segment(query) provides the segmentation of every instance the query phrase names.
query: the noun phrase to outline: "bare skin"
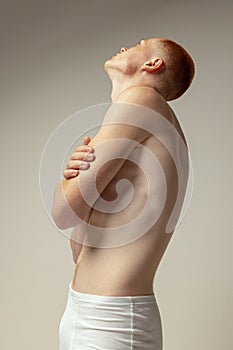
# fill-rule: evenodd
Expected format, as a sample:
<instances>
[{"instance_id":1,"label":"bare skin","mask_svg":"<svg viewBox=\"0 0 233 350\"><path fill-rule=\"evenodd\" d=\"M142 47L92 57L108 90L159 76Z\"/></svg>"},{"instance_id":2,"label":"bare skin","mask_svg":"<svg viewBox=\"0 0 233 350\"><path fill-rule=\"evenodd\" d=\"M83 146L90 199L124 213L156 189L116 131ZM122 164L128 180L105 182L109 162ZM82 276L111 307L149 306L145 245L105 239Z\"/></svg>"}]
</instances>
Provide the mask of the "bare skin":
<instances>
[{"instance_id":1,"label":"bare skin","mask_svg":"<svg viewBox=\"0 0 233 350\"><path fill-rule=\"evenodd\" d=\"M73 276L72 287L76 291L89 294L124 296L129 295L144 295L153 294L153 282L158 267L171 238L173 233L166 233L165 228L177 197L178 182L176 168L174 162L166 148L158 139L151 135L132 151L137 153L138 159L143 159L143 146L147 147L156 157L162 166L167 184L167 193L166 202L161 215L152 228L138 239L126 245L112 248L99 248L87 246L83 246L71 239L70 242L74 260L76 265ZM175 127L187 146L181 127L174 113L163 96L158 92L153 84L155 80L150 77L158 72L163 65L163 60L159 57L152 57L152 41L143 39L141 46L130 49L122 48L120 56L115 56L107 62L105 67L113 83L112 98L113 102L117 102L119 97L127 90L125 103L128 95L131 104L130 88L137 86L140 93L140 104L156 111L162 115ZM147 194L147 181L140 167L127 159L121 168L101 194L105 200L112 201L116 196L116 184L121 179L128 179L134 187L134 199L127 208L117 213L105 213L92 209L88 223L98 227L117 227L127 223L139 214L145 203L145 198ZM84 155L77 149L63 174L66 179L79 175L79 161ZM92 141L87 137L83 144L92 146ZM78 169L77 173L71 172ZM153 210L148 215L153 215Z\"/></svg>"},{"instance_id":2,"label":"bare skin","mask_svg":"<svg viewBox=\"0 0 233 350\"><path fill-rule=\"evenodd\" d=\"M152 135L142 144L151 150L162 164L168 183L168 194L166 204L161 217L149 231L137 240L127 245L114 248L98 248L87 246L83 246L71 240L71 246L73 249L73 257L78 257L73 277L72 288L77 291L84 293L107 295L147 295L153 293L153 281L159 264L171 238L172 234L165 233L165 226L170 214L176 198L177 191L176 170L173 161L166 150L163 144ZM102 227L113 227L122 225L127 223L129 217L135 217L142 209L145 202L145 197L147 190L147 184L144 176L140 168L130 161L126 161L123 166L114 178L106 188L102 194L103 199L111 201L115 198L115 187L117 182L122 178L126 178L134 185L134 199L129 207L122 212L113 214L100 212L92 209L92 211L89 221L92 225ZM176 117L164 99L156 96L152 92L149 108L153 107L170 121L176 128L185 142L183 133ZM134 151L140 154L142 150L139 145Z\"/></svg>"}]
</instances>

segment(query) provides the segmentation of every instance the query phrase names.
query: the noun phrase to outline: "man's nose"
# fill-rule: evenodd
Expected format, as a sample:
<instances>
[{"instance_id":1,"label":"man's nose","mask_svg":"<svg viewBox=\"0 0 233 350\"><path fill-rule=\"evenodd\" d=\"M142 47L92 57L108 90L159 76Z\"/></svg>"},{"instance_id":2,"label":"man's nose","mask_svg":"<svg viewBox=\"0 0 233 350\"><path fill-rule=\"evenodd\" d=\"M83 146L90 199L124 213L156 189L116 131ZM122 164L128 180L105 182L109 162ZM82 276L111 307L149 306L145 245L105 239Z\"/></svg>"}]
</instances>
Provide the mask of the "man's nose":
<instances>
[{"instance_id":1,"label":"man's nose","mask_svg":"<svg viewBox=\"0 0 233 350\"><path fill-rule=\"evenodd\" d=\"M122 53L128 50L127 48L123 47L122 47L120 51Z\"/></svg>"}]
</instances>

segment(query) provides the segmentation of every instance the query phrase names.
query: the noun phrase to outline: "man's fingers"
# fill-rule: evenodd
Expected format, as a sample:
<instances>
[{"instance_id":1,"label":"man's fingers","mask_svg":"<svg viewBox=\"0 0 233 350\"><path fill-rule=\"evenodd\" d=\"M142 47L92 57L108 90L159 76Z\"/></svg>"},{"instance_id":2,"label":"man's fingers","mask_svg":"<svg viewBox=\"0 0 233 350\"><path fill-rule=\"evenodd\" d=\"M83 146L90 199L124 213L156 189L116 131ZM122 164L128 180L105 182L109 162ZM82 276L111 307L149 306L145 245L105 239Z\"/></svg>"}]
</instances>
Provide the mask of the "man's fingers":
<instances>
[{"instance_id":1,"label":"man's fingers","mask_svg":"<svg viewBox=\"0 0 233 350\"><path fill-rule=\"evenodd\" d=\"M80 145L82 146L78 146L75 150L77 152L94 152L94 151L93 147L86 145Z\"/></svg>"},{"instance_id":2,"label":"man's fingers","mask_svg":"<svg viewBox=\"0 0 233 350\"><path fill-rule=\"evenodd\" d=\"M70 160L78 160L93 161L95 159L95 155L93 153L89 152L76 152L72 153L72 154L70 158Z\"/></svg>"},{"instance_id":3,"label":"man's fingers","mask_svg":"<svg viewBox=\"0 0 233 350\"><path fill-rule=\"evenodd\" d=\"M66 179L78 176L79 172L79 168L81 170L85 170L89 169L90 165L90 164L87 162L92 160L85 161L75 160L74 160L70 160L67 164L66 168L63 172L63 175ZM79 159L81 158L76 158Z\"/></svg>"},{"instance_id":4,"label":"man's fingers","mask_svg":"<svg viewBox=\"0 0 233 350\"><path fill-rule=\"evenodd\" d=\"M67 164L66 168L63 172L63 176L67 179L78 176L79 172L79 168L81 170L85 170L89 168L90 166L89 162L95 160L94 150L93 147L87 145L91 140L90 136L86 136L83 141L83 145L80 146L76 148L75 152L72 154L70 159L68 163Z\"/></svg>"},{"instance_id":5,"label":"man's fingers","mask_svg":"<svg viewBox=\"0 0 233 350\"><path fill-rule=\"evenodd\" d=\"M88 146L88 144L91 140L90 136L85 136L83 141L83 145L80 146L76 148L75 152L72 154L70 159L68 163L67 164L66 168L63 172L63 176L67 179L72 178L78 176L79 172L79 169L84 170L88 169L90 166L89 162L94 160L95 156L92 154L94 151L93 147Z\"/></svg>"},{"instance_id":6,"label":"man's fingers","mask_svg":"<svg viewBox=\"0 0 233 350\"><path fill-rule=\"evenodd\" d=\"M79 171L74 169L65 169L63 172L63 176L67 179L74 177L76 177L79 173Z\"/></svg>"},{"instance_id":7,"label":"man's fingers","mask_svg":"<svg viewBox=\"0 0 233 350\"><path fill-rule=\"evenodd\" d=\"M84 140L83 141L83 145L87 145L90 141L92 139L88 136L85 136Z\"/></svg>"},{"instance_id":8,"label":"man's fingers","mask_svg":"<svg viewBox=\"0 0 233 350\"><path fill-rule=\"evenodd\" d=\"M90 166L91 165L87 162L83 161L70 160L67 164L66 170L67 169L71 169L76 170L80 169L84 170L89 168Z\"/></svg>"}]
</instances>

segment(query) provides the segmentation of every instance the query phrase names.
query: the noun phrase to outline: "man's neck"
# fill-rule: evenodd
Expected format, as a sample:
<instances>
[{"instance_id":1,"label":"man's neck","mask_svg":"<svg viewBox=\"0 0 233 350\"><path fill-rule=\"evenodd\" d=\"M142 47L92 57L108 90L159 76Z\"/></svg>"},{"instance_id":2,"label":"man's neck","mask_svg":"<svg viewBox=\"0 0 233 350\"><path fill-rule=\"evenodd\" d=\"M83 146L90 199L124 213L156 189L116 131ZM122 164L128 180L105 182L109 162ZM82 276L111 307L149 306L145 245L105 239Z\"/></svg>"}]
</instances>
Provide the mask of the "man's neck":
<instances>
[{"instance_id":1,"label":"man's neck","mask_svg":"<svg viewBox=\"0 0 233 350\"><path fill-rule=\"evenodd\" d=\"M120 94L125 90L132 86L132 85L125 81L125 82L112 81L112 89L111 96L112 102L115 102Z\"/></svg>"},{"instance_id":2,"label":"man's neck","mask_svg":"<svg viewBox=\"0 0 233 350\"><path fill-rule=\"evenodd\" d=\"M151 88L153 90L158 94L158 93L155 88L150 85L150 84L146 82L142 83L142 82L136 79L132 80L126 80L122 81L112 80L112 88L111 97L113 104L123 92L131 87Z\"/></svg>"},{"instance_id":3,"label":"man's neck","mask_svg":"<svg viewBox=\"0 0 233 350\"><path fill-rule=\"evenodd\" d=\"M112 102L115 102L121 93L125 90L131 87L140 86L144 86L148 84L142 84L141 80L136 77L130 78L131 79L126 79L124 75L124 77L118 77L114 79L110 79L112 80L112 91L111 96ZM148 86L149 88L149 85Z\"/></svg>"}]
</instances>

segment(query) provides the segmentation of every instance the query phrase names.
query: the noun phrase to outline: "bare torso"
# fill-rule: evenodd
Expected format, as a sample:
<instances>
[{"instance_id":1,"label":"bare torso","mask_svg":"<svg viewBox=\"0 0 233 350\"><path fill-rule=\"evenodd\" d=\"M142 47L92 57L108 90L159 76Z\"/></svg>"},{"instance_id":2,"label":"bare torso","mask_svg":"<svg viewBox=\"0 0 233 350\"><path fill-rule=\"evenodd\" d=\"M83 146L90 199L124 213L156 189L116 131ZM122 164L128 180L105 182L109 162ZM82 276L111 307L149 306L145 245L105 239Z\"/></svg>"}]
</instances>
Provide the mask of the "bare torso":
<instances>
[{"instance_id":1,"label":"bare torso","mask_svg":"<svg viewBox=\"0 0 233 350\"><path fill-rule=\"evenodd\" d=\"M72 288L77 291L90 294L109 295L145 295L153 293L153 282L157 268L172 236L172 233L165 233L165 226L175 202L177 194L177 173L173 160L164 146L158 139L152 135L132 151L137 159L138 166L128 159L116 175L105 189L101 196L106 200L111 201L116 198L116 183L121 179L127 178L134 187L134 196L132 201L129 206L119 213L105 213L93 209L89 222L94 226L103 227L117 227L127 223L139 214L145 203L147 192L147 182L144 174L140 166L141 163L143 169L143 158L144 146L150 149L154 154L162 165L167 182L167 199L162 214L157 222L152 226L150 230L134 241L128 244L112 248L98 248L87 246L83 246L76 265L73 277ZM166 117L175 127L185 142L185 139L181 128L177 119L167 104L161 103L158 111ZM153 207L146 215L153 215Z\"/></svg>"}]
</instances>

